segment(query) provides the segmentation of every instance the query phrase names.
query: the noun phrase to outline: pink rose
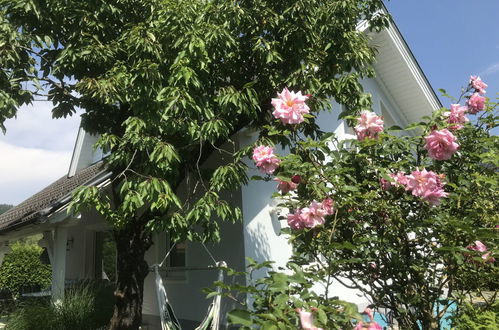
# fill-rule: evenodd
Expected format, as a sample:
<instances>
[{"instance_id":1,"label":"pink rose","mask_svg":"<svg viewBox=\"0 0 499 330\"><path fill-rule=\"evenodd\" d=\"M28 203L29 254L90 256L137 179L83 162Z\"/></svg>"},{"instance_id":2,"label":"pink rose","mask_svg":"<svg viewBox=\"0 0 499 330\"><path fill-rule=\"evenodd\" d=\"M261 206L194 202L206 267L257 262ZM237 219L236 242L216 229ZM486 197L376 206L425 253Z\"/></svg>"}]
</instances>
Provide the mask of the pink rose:
<instances>
[{"instance_id":1,"label":"pink rose","mask_svg":"<svg viewBox=\"0 0 499 330\"><path fill-rule=\"evenodd\" d=\"M367 314L370 320L370 322L364 325L364 323L360 321L359 321L354 329L355 330L383 330L383 329L380 324L374 321L374 317L373 312L370 308L366 308L363 313L363 314Z\"/></svg>"},{"instance_id":2,"label":"pink rose","mask_svg":"<svg viewBox=\"0 0 499 330\"><path fill-rule=\"evenodd\" d=\"M271 147L260 145L254 149L252 158L255 162L260 171L267 174L272 174L278 167L281 161L275 156Z\"/></svg>"},{"instance_id":3,"label":"pink rose","mask_svg":"<svg viewBox=\"0 0 499 330\"><path fill-rule=\"evenodd\" d=\"M290 228L296 230L300 230L305 228L301 215L301 209L298 209L294 212L296 213L291 213L287 215L287 222Z\"/></svg>"},{"instance_id":4,"label":"pink rose","mask_svg":"<svg viewBox=\"0 0 499 330\"><path fill-rule=\"evenodd\" d=\"M440 203L440 199L449 196L443 189L444 184L441 182L440 177L435 172L431 171L426 171L426 168L421 171L417 170L412 172L411 175L406 176L408 180L406 190L411 191L413 196L421 197L428 202L433 205L437 205Z\"/></svg>"},{"instance_id":5,"label":"pink rose","mask_svg":"<svg viewBox=\"0 0 499 330\"><path fill-rule=\"evenodd\" d=\"M284 181L278 178L276 178L273 180L278 182L277 190L278 189L283 195L286 194L290 191L295 190L297 186L297 184L291 181Z\"/></svg>"},{"instance_id":6,"label":"pink rose","mask_svg":"<svg viewBox=\"0 0 499 330\"><path fill-rule=\"evenodd\" d=\"M485 89L489 86L488 85L482 81L480 77L475 76L471 76L470 79L470 84L476 91L477 92L482 95L486 93Z\"/></svg>"},{"instance_id":7,"label":"pink rose","mask_svg":"<svg viewBox=\"0 0 499 330\"><path fill-rule=\"evenodd\" d=\"M378 137L378 133L383 131L383 122L382 117L378 116L374 112L363 110L360 117L357 118L358 124L354 127L358 140L362 141L366 138L370 138L375 139Z\"/></svg>"},{"instance_id":8,"label":"pink rose","mask_svg":"<svg viewBox=\"0 0 499 330\"><path fill-rule=\"evenodd\" d=\"M313 228L319 225L324 224L325 220L324 218L327 214L326 210L323 208L322 204L315 201L313 201L310 206L301 210L301 215L302 221L305 227L309 228Z\"/></svg>"},{"instance_id":9,"label":"pink rose","mask_svg":"<svg viewBox=\"0 0 499 330\"><path fill-rule=\"evenodd\" d=\"M298 124L304 121L303 114L308 114L310 109L304 102L310 97L307 95L302 95L301 91L296 92L291 92L285 87L282 92L278 94L278 98L273 98L271 103L274 107L273 115L276 119L280 119L283 124Z\"/></svg>"},{"instance_id":10,"label":"pink rose","mask_svg":"<svg viewBox=\"0 0 499 330\"><path fill-rule=\"evenodd\" d=\"M390 176L394 179L395 183L400 184L398 185L406 186L408 182L408 178L407 177L403 172L398 172L395 174L390 174Z\"/></svg>"},{"instance_id":11,"label":"pink rose","mask_svg":"<svg viewBox=\"0 0 499 330\"><path fill-rule=\"evenodd\" d=\"M461 106L458 104L451 104L450 109L450 111L443 114L447 119L447 123L452 124L456 124L449 127L452 130L457 130L463 128L463 124L470 121L469 120L466 116L466 113L469 109L465 106Z\"/></svg>"},{"instance_id":12,"label":"pink rose","mask_svg":"<svg viewBox=\"0 0 499 330\"><path fill-rule=\"evenodd\" d=\"M426 143L424 147L428 151L428 155L432 158L436 160L446 160L450 159L452 155L456 152L459 146L456 142L456 138L451 132L446 129L443 129L438 131L434 130L426 138L425 136Z\"/></svg>"},{"instance_id":13,"label":"pink rose","mask_svg":"<svg viewBox=\"0 0 499 330\"><path fill-rule=\"evenodd\" d=\"M399 185L404 186L406 185L408 180L404 173L402 172L399 172L395 173L391 173L387 174L393 179L393 182L390 181L383 178L380 179L381 188L384 190L388 190L392 187L401 186Z\"/></svg>"},{"instance_id":14,"label":"pink rose","mask_svg":"<svg viewBox=\"0 0 499 330\"><path fill-rule=\"evenodd\" d=\"M472 114L476 114L477 113L485 108L485 97L481 96L477 92L473 94L472 94L468 101L467 100L467 105L470 113Z\"/></svg>"},{"instance_id":15,"label":"pink rose","mask_svg":"<svg viewBox=\"0 0 499 330\"><path fill-rule=\"evenodd\" d=\"M473 245L472 245L467 246L467 249L474 251L481 252L487 252L483 254L482 254L481 258L486 262L494 262L495 260L495 258L489 255L492 253L489 251L487 251L487 249L486 245L482 243L483 242L476 240Z\"/></svg>"},{"instance_id":16,"label":"pink rose","mask_svg":"<svg viewBox=\"0 0 499 330\"><path fill-rule=\"evenodd\" d=\"M322 201L321 205L327 215L330 215L334 213L334 201L330 198L328 197Z\"/></svg>"},{"instance_id":17,"label":"pink rose","mask_svg":"<svg viewBox=\"0 0 499 330\"><path fill-rule=\"evenodd\" d=\"M482 243L483 242L477 240L477 241L474 242L474 245L471 245L467 247L470 250L481 252L483 252L487 251L487 249L486 245Z\"/></svg>"},{"instance_id":18,"label":"pink rose","mask_svg":"<svg viewBox=\"0 0 499 330\"><path fill-rule=\"evenodd\" d=\"M334 213L333 203L334 205L333 199L327 198L321 203L314 201L307 207L300 209L298 209L293 213L287 215L287 220L289 227L296 230L300 230L306 228L313 228L319 225L324 224L325 220L325 216L329 215Z\"/></svg>"},{"instance_id":19,"label":"pink rose","mask_svg":"<svg viewBox=\"0 0 499 330\"><path fill-rule=\"evenodd\" d=\"M300 308L296 310L299 314L301 326L302 330L323 330L322 328L318 328L313 325L314 321L313 313L312 312L308 312Z\"/></svg>"}]
</instances>

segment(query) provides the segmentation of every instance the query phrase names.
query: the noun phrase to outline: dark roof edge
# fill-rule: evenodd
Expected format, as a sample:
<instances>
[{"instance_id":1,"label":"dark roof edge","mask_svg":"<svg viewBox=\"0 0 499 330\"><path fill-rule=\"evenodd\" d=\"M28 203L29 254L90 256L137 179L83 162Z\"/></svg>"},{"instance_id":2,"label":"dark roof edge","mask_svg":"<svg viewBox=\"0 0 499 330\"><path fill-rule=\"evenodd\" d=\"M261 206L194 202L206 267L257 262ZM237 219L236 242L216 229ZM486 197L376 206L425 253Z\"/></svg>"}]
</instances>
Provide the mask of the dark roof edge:
<instances>
[{"instance_id":1,"label":"dark roof edge","mask_svg":"<svg viewBox=\"0 0 499 330\"><path fill-rule=\"evenodd\" d=\"M30 219L23 221L17 221L7 226L0 229L0 236L9 232L28 225L42 223L44 219L46 220L52 213L68 204L71 201L72 197L73 190L49 206L32 214ZM79 186L96 186L102 183L110 177L113 173L106 170L102 170L94 176Z\"/></svg>"}]
</instances>

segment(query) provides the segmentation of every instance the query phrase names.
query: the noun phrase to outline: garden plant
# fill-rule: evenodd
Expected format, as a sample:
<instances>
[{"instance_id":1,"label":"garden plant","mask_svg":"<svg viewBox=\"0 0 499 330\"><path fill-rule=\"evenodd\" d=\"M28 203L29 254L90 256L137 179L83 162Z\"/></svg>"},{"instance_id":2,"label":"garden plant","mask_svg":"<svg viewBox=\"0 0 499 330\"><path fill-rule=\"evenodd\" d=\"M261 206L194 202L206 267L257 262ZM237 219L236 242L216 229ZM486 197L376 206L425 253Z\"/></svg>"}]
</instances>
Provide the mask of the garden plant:
<instances>
[{"instance_id":1,"label":"garden plant","mask_svg":"<svg viewBox=\"0 0 499 330\"><path fill-rule=\"evenodd\" d=\"M356 139L339 141L331 132L319 133L315 139L302 134L312 116L307 103L315 96L283 89L272 101L275 120L263 128L270 133L263 136L255 143L252 157L263 176L254 179L277 181L275 197L280 201L281 217L289 226L285 230L293 247L293 256L287 272L271 271L268 276L243 289L255 298L250 310L236 310L231 313L232 322L249 327L257 325L265 329L283 329L300 326L304 329L346 329L355 325L355 329L382 329L373 319L371 308L365 311L371 320L362 321L346 303L336 300L334 286L338 283L361 293L372 303L371 307L389 310L401 329L440 329L449 312L462 316L455 319L455 327L469 329L470 315L479 314L490 324L495 324L498 269L496 261L499 229L498 206L498 138L490 132L497 127L497 104L484 97L487 85L478 77L472 76L458 99L452 98L448 108L443 108L407 127L384 127L384 119L368 109L348 118L354 127ZM284 136L289 144L285 154L277 155L273 148ZM479 296L483 307L473 310L471 303L476 301ZM250 263L251 268L266 266Z\"/></svg>"}]
</instances>

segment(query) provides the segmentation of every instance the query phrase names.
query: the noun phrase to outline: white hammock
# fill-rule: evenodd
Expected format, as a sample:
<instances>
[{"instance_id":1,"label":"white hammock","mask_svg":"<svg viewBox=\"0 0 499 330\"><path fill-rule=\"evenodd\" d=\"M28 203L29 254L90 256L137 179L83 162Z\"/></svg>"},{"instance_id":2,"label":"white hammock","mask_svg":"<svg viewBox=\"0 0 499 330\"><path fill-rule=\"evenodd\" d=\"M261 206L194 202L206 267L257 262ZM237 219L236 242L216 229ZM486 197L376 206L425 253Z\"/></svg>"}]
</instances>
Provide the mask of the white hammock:
<instances>
[{"instance_id":1,"label":"white hammock","mask_svg":"<svg viewBox=\"0 0 499 330\"><path fill-rule=\"evenodd\" d=\"M153 265L157 292L157 297L162 328L162 330L182 330L181 326L168 299L164 284L161 276L159 272L159 269L168 256L171 250L171 248L161 263ZM218 286L216 290L218 294L213 299L208 308L207 314L201 323L195 330L218 330L220 321L221 297L221 288ZM203 269L206 270L218 269L218 281L222 283L224 279L223 268L228 267L224 261L215 263L216 267L208 268ZM182 268L185 270L201 270L202 268ZM203 245L212 258L213 258L204 244Z\"/></svg>"}]
</instances>

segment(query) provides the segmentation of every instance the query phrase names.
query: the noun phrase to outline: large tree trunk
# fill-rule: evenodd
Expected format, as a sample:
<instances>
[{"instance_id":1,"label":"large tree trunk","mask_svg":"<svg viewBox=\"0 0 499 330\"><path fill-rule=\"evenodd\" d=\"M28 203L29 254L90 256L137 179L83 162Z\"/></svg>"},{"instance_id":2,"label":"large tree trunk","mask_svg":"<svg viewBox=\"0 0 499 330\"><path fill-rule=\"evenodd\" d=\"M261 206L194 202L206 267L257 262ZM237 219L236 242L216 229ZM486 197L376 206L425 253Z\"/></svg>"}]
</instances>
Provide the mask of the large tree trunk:
<instances>
[{"instance_id":1,"label":"large tree trunk","mask_svg":"<svg viewBox=\"0 0 499 330\"><path fill-rule=\"evenodd\" d=\"M111 320L110 326L110 330L138 330L142 321L142 314L143 292L144 280L149 272L149 267L144 258L146 250L152 245L151 234L145 231L145 227L136 220L127 224L126 228L114 231L117 250L117 280L115 294L115 301L114 314Z\"/></svg>"}]
</instances>

